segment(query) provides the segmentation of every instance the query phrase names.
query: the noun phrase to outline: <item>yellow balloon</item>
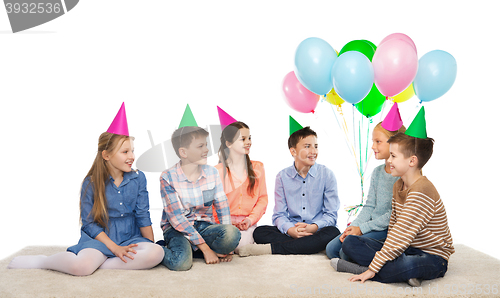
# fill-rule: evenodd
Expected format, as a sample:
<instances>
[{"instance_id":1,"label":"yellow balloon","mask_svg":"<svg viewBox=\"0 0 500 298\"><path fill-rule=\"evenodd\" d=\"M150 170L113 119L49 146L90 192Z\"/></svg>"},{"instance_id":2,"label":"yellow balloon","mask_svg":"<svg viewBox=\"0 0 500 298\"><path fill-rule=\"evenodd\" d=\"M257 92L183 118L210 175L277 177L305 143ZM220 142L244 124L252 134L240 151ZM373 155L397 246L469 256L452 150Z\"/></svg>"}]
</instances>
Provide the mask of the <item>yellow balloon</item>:
<instances>
[{"instance_id":1,"label":"yellow balloon","mask_svg":"<svg viewBox=\"0 0 500 298\"><path fill-rule=\"evenodd\" d=\"M413 84L409 84L411 85L402 92L392 97L393 101L399 103L406 101L413 97L415 95L413 87Z\"/></svg>"},{"instance_id":2,"label":"yellow balloon","mask_svg":"<svg viewBox=\"0 0 500 298\"><path fill-rule=\"evenodd\" d=\"M332 88L330 92L326 94L326 101L333 105L340 105L345 102L344 101L335 91L333 88Z\"/></svg>"}]
</instances>

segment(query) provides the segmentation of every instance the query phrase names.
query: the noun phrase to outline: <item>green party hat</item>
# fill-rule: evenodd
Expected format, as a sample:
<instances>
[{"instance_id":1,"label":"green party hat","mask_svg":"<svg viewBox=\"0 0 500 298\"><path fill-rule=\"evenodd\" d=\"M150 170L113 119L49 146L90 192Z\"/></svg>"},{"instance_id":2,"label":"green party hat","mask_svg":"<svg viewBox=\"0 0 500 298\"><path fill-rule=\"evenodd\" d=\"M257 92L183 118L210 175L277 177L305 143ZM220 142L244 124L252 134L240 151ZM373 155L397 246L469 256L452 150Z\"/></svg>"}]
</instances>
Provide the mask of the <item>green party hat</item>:
<instances>
[{"instance_id":1,"label":"green party hat","mask_svg":"<svg viewBox=\"0 0 500 298\"><path fill-rule=\"evenodd\" d=\"M189 126L198 126L195 119L189 106L189 104L187 104L186 108L183 115L182 119L180 123L179 128Z\"/></svg>"},{"instance_id":2,"label":"green party hat","mask_svg":"<svg viewBox=\"0 0 500 298\"><path fill-rule=\"evenodd\" d=\"M290 135L299 130L303 128L292 116L289 116L289 123Z\"/></svg>"},{"instance_id":3,"label":"green party hat","mask_svg":"<svg viewBox=\"0 0 500 298\"><path fill-rule=\"evenodd\" d=\"M426 139L427 137L426 127L425 112L423 105L415 117L410 125L406 131L405 134L416 138Z\"/></svg>"}]
</instances>

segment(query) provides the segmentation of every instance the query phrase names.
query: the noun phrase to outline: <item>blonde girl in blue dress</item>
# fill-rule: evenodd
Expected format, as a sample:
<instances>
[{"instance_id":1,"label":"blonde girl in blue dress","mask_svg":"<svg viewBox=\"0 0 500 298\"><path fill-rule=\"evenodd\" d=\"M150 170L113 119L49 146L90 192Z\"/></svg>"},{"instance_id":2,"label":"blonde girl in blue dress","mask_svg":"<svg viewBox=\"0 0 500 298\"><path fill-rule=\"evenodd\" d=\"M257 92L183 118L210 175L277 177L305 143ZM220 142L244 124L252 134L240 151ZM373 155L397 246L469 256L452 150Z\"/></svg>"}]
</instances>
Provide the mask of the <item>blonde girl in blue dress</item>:
<instances>
[{"instance_id":1,"label":"blonde girl in blue dress","mask_svg":"<svg viewBox=\"0 0 500 298\"><path fill-rule=\"evenodd\" d=\"M133 151L133 138L128 136L128 128L125 135L103 132L99 138L98 151L93 164L82 184L80 201L81 219L81 237L78 244L70 247L66 251L50 256L20 256L13 259L7 268L16 269L50 269L77 276L90 275L97 269L149 269L159 264L165 255L162 248L154 243L153 233L149 211L149 202L145 174L139 171L132 170L131 166L135 158Z\"/></svg>"}]
</instances>

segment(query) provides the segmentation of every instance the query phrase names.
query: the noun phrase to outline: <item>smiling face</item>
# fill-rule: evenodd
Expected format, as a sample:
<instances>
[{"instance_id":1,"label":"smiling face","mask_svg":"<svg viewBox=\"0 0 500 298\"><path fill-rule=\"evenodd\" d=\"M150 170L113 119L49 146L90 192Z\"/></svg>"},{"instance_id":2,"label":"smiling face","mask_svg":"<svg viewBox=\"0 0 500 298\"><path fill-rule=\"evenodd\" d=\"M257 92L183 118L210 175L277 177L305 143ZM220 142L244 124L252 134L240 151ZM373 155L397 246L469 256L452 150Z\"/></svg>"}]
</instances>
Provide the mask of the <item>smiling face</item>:
<instances>
[{"instance_id":1,"label":"smiling face","mask_svg":"<svg viewBox=\"0 0 500 298\"><path fill-rule=\"evenodd\" d=\"M188 147L189 148L181 147L179 150L181 157L185 159L189 163L193 163L199 165L203 165L207 164L207 158L209 150L207 146L207 141L205 136L197 136L199 137L194 137Z\"/></svg>"},{"instance_id":2,"label":"smiling face","mask_svg":"<svg viewBox=\"0 0 500 298\"><path fill-rule=\"evenodd\" d=\"M126 139L118 149L114 152L107 152L105 149L102 154L104 159L107 161L109 171L113 174L113 173L118 174L122 174L119 172L130 172L132 168L132 165L135 159L133 141L130 139Z\"/></svg>"},{"instance_id":3,"label":"smiling face","mask_svg":"<svg viewBox=\"0 0 500 298\"><path fill-rule=\"evenodd\" d=\"M304 168L309 167L309 168L315 164L318 154L318 146L317 137L313 135L310 135L304 138L299 141L295 147L290 148L290 151L295 160L295 166L299 171Z\"/></svg>"},{"instance_id":4,"label":"smiling face","mask_svg":"<svg viewBox=\"0 0 500 298\"><path fill-rule=\"evenodd\" d=\"M375 155L375 158L379 160L386 159L388 159L390 155L389 150L389 143L387 143L388 139L389 139L387 135L379 129L374 129L372 136L373 145L371 147Z\"/></svg>"},{"instance_id":5,"label":"smiling face","mask_svg":"<svg viewBox=\"0 0 500 298\"><path fill-rule=\"evenodd\" d=\"M399 145L396 143L390 143L390 156L388 160L390 165L391 175L395 177L401 177L407 173L410 168L414 163L415 156L405 157L403 153L399 149Z\"/></svg>"},{"instance_id":6,"label":"smiling face","mask_svg":"<svg viewBox=\"0 0 500 298\"><path fill-rule=\"evenodd\" d=\"M229 144L229 142L226 142L227 147L230 149L231 154L241 154L239 155L249 154L250 148L252 144L251 137L249 129L245 128L241 128L236 138L232 144Z\"/></svg>"}]
</instances>

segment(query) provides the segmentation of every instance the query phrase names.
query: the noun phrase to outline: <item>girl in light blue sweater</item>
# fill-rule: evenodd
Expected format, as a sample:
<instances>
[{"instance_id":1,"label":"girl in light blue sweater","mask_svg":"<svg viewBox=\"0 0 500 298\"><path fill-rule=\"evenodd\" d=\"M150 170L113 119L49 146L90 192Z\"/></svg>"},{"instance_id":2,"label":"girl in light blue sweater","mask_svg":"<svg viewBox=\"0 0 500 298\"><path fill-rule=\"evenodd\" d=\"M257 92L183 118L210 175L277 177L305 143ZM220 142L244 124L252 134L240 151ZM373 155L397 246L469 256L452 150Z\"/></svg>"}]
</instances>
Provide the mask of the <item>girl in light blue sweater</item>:
<instances>
[{"instance_id":1,"label":"girl in light blue sweater","mask_svg":"<svg viewBox=\"0 0 500 298\"><path fill-rule=\"evenodd\" d=\"M391 207L393 184L400 177L392 177L388 160L389 156L390 158L388 139L393 135L399 132L405 132L406 128L402 126L396 131L390 131L385 129L381 122L374 127L372 138L373 143L372 148L376 159L381 160L385 160L385 163L375 168L371 176L371 181L366 203L357 217L345 231L330 242L326 247L326 253L329 259L336 258L348 259L341 249L343 240L349 235L357 235L378 240L385 240L391 213Z\"/></svg>"}]
</instances>

